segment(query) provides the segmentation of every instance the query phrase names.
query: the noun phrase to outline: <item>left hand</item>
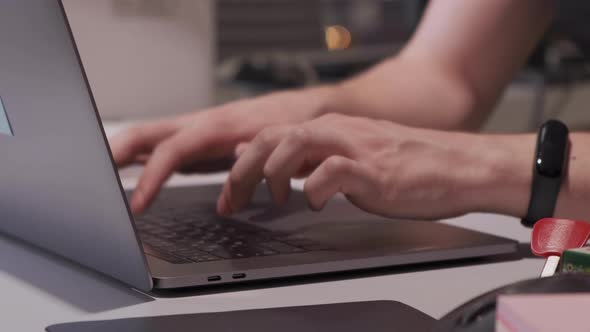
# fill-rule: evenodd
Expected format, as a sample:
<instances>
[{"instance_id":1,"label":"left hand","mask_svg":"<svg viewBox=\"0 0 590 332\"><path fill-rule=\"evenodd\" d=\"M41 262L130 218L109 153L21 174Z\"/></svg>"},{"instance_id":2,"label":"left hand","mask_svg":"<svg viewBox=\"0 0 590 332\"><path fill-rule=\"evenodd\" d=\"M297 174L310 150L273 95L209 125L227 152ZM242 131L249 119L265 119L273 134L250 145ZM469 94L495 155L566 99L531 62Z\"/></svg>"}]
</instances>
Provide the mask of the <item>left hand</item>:
<instances>
[{"instance_id":1,"label":"left hand","mask_svg":"<svg viewBox=\"0 0 590 332\"><path fill-rule=\"evenodd\" d=\"M303 188L311 209L320 211L332 196L341 192L354 204L368 212L395 218L428 219L451 217L478 210L492 210L503 213L517 213L526 208L530 162L529 153L521 160L514 158L515 150L500 137L420 129L407 127L384 121L330 114L301 124L270 127L259 133L243 150L233 168L218 200L218 212L224 216L240 211L248 204L258 183L265 179L276 203L283 204L288 200L291 179L309 173ZM517 147L526 150L528 145Z\"/></svg>"}]
</instances>

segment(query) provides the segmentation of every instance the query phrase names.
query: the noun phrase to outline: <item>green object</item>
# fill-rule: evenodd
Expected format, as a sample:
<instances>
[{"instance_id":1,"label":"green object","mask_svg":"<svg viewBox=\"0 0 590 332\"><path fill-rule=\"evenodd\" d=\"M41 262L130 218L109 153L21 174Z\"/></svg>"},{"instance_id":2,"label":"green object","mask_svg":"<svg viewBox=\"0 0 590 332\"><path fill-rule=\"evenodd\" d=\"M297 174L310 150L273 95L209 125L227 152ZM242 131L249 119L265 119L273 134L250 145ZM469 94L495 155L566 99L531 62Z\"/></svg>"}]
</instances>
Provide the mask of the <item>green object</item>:
<instances>
[{"instance_id":1,"label":"green object","mask_svg":"<svg viewBox=\"0 0 590 332\"><path fill-rule=\"evenodd\" d=\"M590 273L590 247L584 247L580 248L567 250L563 253L562 257L561 272L568 273Z\"/></svg>"}]
</instances>

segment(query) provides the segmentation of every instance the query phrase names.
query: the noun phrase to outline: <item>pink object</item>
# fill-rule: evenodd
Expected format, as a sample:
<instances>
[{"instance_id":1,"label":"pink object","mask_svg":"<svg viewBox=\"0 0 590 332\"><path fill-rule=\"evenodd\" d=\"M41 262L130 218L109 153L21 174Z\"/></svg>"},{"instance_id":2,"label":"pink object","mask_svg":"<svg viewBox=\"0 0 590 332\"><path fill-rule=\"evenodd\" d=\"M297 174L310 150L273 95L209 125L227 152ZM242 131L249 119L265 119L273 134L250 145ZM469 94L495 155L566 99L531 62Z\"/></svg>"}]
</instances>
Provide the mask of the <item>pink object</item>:
<instances>
[{"instance_id":1,"label":"pink object","mask_svg":"<svg viewBox=\"0 0 590 332\"><path fill-rule=\"evenodd\" d=\"M561 256L564 251L568 249L583 247L590 237L590 223L582 221L577 221L565 219L551 218L545 218L536 222L532 231L531 248L532 252L537 256L543 257L556 256Z\"/></svg>"},{"instance_id":2,"label":"pink object","mask_svg":"<svg viewBox=\"0 0 590 332\"><path fill-rule=\"evenodd\" d=\"M508 295L500 296L498 300L496 319L496 332L585 332L590 331L590 324L588 318L590 311L590 294L582 294L560 294L538 295Z\"/></svg>"}]
</instances>

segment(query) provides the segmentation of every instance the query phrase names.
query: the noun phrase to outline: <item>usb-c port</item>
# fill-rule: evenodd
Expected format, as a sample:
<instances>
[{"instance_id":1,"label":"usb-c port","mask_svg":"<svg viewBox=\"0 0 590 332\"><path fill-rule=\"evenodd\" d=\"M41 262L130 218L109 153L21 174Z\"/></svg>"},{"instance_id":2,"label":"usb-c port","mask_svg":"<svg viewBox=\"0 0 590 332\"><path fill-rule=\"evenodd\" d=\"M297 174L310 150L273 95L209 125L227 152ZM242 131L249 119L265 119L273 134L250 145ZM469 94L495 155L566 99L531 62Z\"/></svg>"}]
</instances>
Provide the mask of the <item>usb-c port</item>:
<instances>
[{"instance_id":1,"label":"usb-c port","mask_svg":"<svg viewBox=\"0 0 590 332\"><path fill-rule=\"evenodd\" d=\"M212 282L219 281L222 279L221 276L210 276L207 278L208 282Z\"/></svg>"},{"instance_id":2,"label":"usb-c port","mask_svg":"<svg viewBox=\"0 0 590 332\"><path fill-rule=\"evenodd\" d=\"M246 274L244 273L236 273L238 274L233 274L232 277L234 279L242 279L246 277Z\"/></svg>"}]
</instances>

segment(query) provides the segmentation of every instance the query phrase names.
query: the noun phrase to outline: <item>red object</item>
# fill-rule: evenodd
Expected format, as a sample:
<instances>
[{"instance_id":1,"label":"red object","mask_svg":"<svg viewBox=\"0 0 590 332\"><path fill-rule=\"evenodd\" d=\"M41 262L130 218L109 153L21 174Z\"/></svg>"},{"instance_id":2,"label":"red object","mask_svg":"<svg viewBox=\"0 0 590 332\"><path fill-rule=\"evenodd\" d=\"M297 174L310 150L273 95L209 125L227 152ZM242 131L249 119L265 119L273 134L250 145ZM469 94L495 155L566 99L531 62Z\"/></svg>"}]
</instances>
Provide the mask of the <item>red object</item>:
<instances>
[{"instance_id":1,"label":"red object","mask_svg":"<svg viewBox=\"0 0 590 332\"><path fill-rule=\"evenodd\" d=\"M561 256L565 250L583 247L590 237L590 222L553 218L546 218L540 220L535 223L532 233L531 248L534 255L542 257L557 256Z\"/></svg>"}]
</instances>

